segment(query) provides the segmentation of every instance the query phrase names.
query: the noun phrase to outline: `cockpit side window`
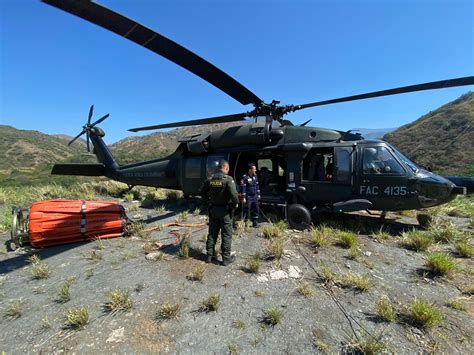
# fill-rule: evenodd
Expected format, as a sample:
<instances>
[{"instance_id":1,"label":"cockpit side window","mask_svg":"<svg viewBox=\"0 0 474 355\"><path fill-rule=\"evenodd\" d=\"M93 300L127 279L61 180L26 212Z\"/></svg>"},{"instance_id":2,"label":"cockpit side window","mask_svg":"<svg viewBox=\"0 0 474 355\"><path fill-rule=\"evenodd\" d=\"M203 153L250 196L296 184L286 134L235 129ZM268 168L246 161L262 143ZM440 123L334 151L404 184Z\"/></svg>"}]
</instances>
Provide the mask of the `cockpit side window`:
<instances>
[{"instance_id":1,"label":"cockpit side window","mask_svg":"<svg viewBox=\"0 0 474 355\"><path fill-rule=\"evenodd\" d=\"M373 147L368 147L364 148L363 155L363 174L376 174L397 175L401 175L405 173L404 169L387 148L383 146L377 146Z\"/></svg>"}]
</instances>

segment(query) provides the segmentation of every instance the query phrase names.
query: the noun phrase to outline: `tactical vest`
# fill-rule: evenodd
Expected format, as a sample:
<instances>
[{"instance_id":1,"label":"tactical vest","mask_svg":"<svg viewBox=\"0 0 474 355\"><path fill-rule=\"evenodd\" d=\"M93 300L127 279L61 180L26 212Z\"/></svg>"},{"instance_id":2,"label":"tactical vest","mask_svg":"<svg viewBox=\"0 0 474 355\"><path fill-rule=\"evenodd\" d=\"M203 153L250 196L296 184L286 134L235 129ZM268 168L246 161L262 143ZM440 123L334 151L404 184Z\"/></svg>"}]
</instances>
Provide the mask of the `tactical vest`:
<instances>
[{"instance_id":1,"label":"tactical vest","mask_svg":"<svg viewBox=\"0 0 474 355\"><path fill-rule=\"evenodd\" d=\"M226 185L230 183L230 178L226 175L222 173L217 173L212 175L209 181L210 190L209 191L210 203L215 206L221 206L228 205L230 201L230 195L229 190Z\"/></svg>"}]
</instances>

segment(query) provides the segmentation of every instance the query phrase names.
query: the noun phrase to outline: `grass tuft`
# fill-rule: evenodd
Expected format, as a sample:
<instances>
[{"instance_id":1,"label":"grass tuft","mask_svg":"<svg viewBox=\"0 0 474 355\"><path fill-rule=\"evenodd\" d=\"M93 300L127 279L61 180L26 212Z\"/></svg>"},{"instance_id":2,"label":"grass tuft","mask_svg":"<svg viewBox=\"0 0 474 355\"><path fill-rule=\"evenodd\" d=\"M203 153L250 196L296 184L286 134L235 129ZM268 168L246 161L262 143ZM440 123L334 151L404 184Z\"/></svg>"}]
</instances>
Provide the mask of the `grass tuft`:
<instances>
[{"instance_id":1,"label":"grass tuft","mask_svg":"<svg viewBox=\"0 0 474 355\"><path fill-rule=\"evenodd\" d=\"M275 224L272 225L264 227L262 231L262 236L266 239L276 239L283 238L284 234L283 229L281 229Z\"/></svg>"},{"instance_id":2,"label":"grass tuft","mask_svg":"<svg viewBox=\"0 0 474 355\"><path fill-rule=\"evenodd\" d=\"M234 320L232 324L232 326L233 328L241 330L246 328L246 323L241 320Z\"/></svg>"},{"instance_id":3,"label":"grass tuft","mask_svg":"<svg viewBox=\"0 0 474 355\"><path fill-rule=\"evenodd\" d=\"M206 269L206 266L204 265L200 265L196 267L194 271L190 273L187 277L188 280L193 281L202 281L204 277Z\"/></svg>"},{"instance_id":4,"label":"grass tuft","mask_svg":"<svg viewBox=\"0 0 474 355\"><path fill-rule=\"evenodd\" d=\"M425 300L416 298L410 303L410 315L413 322L416 326L424 328L429 328L437 326L442 320L442 316L440 312L433 307L434 306Z\"/></svg>"},{"instance_id":5,"label":"grass tuft","mask_svg":"<svg viewBox=\"0 0 474 355\"><path fill-rule=\"evenodd\" d=\"M368 275L361 275L350 272L350 273L346 274L341 280L342 284L347 287L353 287L353 288L362 292L366 292L370 290L373 286L373 284Z\"/></svg>"},{"instance_id":6,"label":"grass tuft","mask_svg":"<svg viewBox=\"0 0 474 355\"><path fill-rule=\"evenodd\" d=\"M161 321L172 319L177 319L181 308L181 304L168 303L164 303L159 309L156 315L156 320Z\"/></svg>"},{"instance_id":7,"label":"grass tuft","mask_svg":"<svg viewBox=\"0 0 474 355\"><path fill-rule=\"evenodd\" d=\"M386 322L393 322L396 318L396 312L392 304L387 296L381 296L383 297L379 298L376 304L376 310L378 317L382 320Z\"/></svg>"},{"instance_id":8,"label":"grass tuft","mask_svg":"<svg viewBox=\"0 0 474 355\"><path fill-rule=\"evenodd\" d=\"M92 263L96 263L102 260L103 256L102 252L98 250L90 250L86 256L86 259L90 261Z\"/></svg>"},{"instance_id":9,"label":"grass tuft","mask_svg":"<svg viewBox=\"0 0 474 355\"><path fill-rule=\"evenodd\" d=\"M321 275L322 281L326 284L333 284L338 280L338 276L329 266L322 264L321 267Z\"/></svg>"},{"instance_id":10,"label":"grass tuft","mask_svg":"<svg viewBox=\"0 0 474 355\"><path fill-rule=\"evenodd\" d=\"M378 337L368 335L358 338L360 339L354 339L348 344L348 348L351 350L346 353L355 354L373 355L383 353L388 351L388 345Z\"/></svg>"},{"instance_id":11,"label":"grass tuft","mask_svg":"<svg viewBox=\"0 0 474 355\"><path fill-rule=\"evenodd\" d=\"M336 232L337 244L338 245L344 248L348 249L354 247L356 247L358 243L358 235L353 232L345 231L341 230Z\"/></svg>"},{"instance_id":12,"label":"grass tuft","mask_svg":"<svg viewBox=\"0 0 474 355\"><path fill-rule=\"evenodd\" d=\"M175 218L175 221L178 223L182 223L187 221L189 217L189 211L184 211L179 213L178 213Z\"/></svg>"},{"instance_id":13,"label":"grass tuft","mask_svg":"<svg viewBox=\"0 0 474 355\"><path fill-rule=\"evenodd\" d=\"M271 240L267 243L266 247L267 257L275 259L280 260L283 255L284 248L283 247L283 239L279 238L276 238Z\"/></svg>"},{"instance_id":14,"label":"grass tuft","mask_svg":"<svg viewBox=\"0 0 474 355\"><path fill-rule=\"evenodd\" d=\"M3 311L3 317L6 319L16 319L21 317L23 313L24 302L23 300L19 300L12 303L6 307Z\"/></svg>"},{"instance_id":15,"label":"grass tuft","mask_svg":"<svg viewBox=\"0 0 474 355\"><path fill-rule=\"evenodd\" d=\"M315 292L315 290L310 283L306 282L305 282L297 289L298 293L306 298L311 298L314 296Z\"/></svg>"},{"instance_id":16,"label":"grass tuft","mask_svg":"<svg viewBox=\"0 0 474 355\"><path fill-rule=\"evenodd\" d=\"M380 241L387 240L391 238L391 234L383 230L383 225L378 231L372 234L371 235L372 238L380 242Z\"/></svg>"},{"instance_id":17,"label":"grass tuft","mask_svg":"<svg viewBox=\"0 0 474 355\"><path fill-rule=\"evenodd\" d=\"M133 222L128 224L127 223L125 230L125 235L128 237L133 237L138 238L143 240L147 240L150 238L151 234L150 232L146 230L145 223L141 222Z\"/></svg>"},{"instance_id":18,"label":"grass tuft","mask_svg":"<svg viewBox=\"0 0 474 355\"><path fill-rule=\"evenodd\" d=\"M219 305L220 299L220 295L216 293L213 293L209 294L208 298L202 301L200 306L199 309L200 312L213 312L211 311L217 312Z\"/></svg>"},{"instance_id":19,"label":"grass tuft","mask_svg":"<svg viewBox=\"0 0 474 355\"><path fill-rule=\"evenodd\" d=\"M333 228L330 227L325 225L322 225L315 228L313 227L310 231L311 245L316 248L322 248L328 246L333 236L336 232Z\"/></svg>"},{"instance_id":20,"label":"grass tuft","mask_svg":"<svg viewBox=\"0 0 474 355\"><path fill-rule=\"evenodd\" d=\"M464 258L470 258L474 257L474 248L465 240L461 240L455 244L455 248L458 255Z\"/></svg>"},{"instance_id":21,"label":"grass tuft","mask_svg":"<svg viewBox=\"0 0 474 355\"><path fill-rule=\"evenodd\" d=\"M442 276L446 275L450 273L455 270L456 264L452 257L442 253L434 253L429 255L427 260L426 265L434 274Z\"/></svg>"},{"instance_id":22,"label":"grass tuft","mask_svg":"<svg viewBox=\"0 0 474 355\"><path fill-rule=\"evenodd\" d=\"M63 286L60 287L57 291L54 301L58 303L64 303L68 302L71 298L70 289L70 287L73 282L73 281L66 280L66 281Z\"/></svg>"},{"instance_id":23,"label":"grass tuft","mask_svg":"<svg viewBox=\"0 0 474 355\"><path fill-rule=\"evenodd\" d=\"M87 307L82 307L84 308L80 308L70 309L68 310L65 315L65 319L67 326L73 329L82 329L88 324L89 320L89 313Z\"/></svg>"},{"instance_id":24,"label":"grass tuft","mask_svg":"<svg viewBox=\"0 0 474 355\"><path fill-rule=\"evenodd\" d=\"M274 326L280 323L282 319L282 312L276 307L272 307L265 310L264 311L262 317L260 318L260 322L267 325L272 326Z\"/></svg>"},{"instance_id":25,"label":"grass tuft","mask_svg":"<svg viewBox=\"0 0 474 355\"><path fill-rule=\"evenodd\" d=\"M42 262L37 262L39 263L33 263L30 271L33 278L34 279L45 279L49 278L51 273L50 272L48 265Z\"/></svg>"},{"instance_id":26,"label":"grass tuft","mask_svg":"<svg viewBox=\"0 0 474 355\"><path fill-rule=\"evenodd\" d=\"M454 299L448 299L445 304L446 306L459 311L466 311L467 309L467 308L466 304L461 301Z\"/></svg>"},{"instance_id":27,"label":"grass tuft","mask_svg":"<svg viewBox=\"0 0 474 355\"><path fill-rule=\"evenodd\" d=\"M451 243L458 237L459 233L456 228L455 224L450 221L443 220L439 219L435 219L430 225L428 232L431 237L437 242L446 243Z\"/></svg>"},{"instance_id":28,"label":"grass tuft","mask_svg":"<svg viewBox=\"0 0 474 355\"><path fill-rule=\"evenodd\" d=\"M260 269L261 265L261 254L260 252L256 252L247 262L246 267L246 271L247 271L251 273L258 273Z\"/></svg>"},{"instance_id":29,"label":"grass tuft","mask_svg":"<svg viewBox=\"0 0 474 355\"><path fill-rule=\"evenodd\" d=\"M422 251L426 251L432 244L433 240L431 236L425 232L413 229L409 231L402 234L402 239L403 237L402 243L406 248L414 250L418 252Z\"/></svg>"},{"instance_id":30,"label":"grass tuft","mask_svg":"<svg viewBox=\"0 0 474 355\"><path fill-rule=\"evenodd\" d=\"M106 311L114 313L117 312L125 312L130 310L133 306L133 302L129 294L128 290L125 291L117 289L110 291L107 295L108 300L105 304L104 307Z\"/></svg>"}]
</instances>

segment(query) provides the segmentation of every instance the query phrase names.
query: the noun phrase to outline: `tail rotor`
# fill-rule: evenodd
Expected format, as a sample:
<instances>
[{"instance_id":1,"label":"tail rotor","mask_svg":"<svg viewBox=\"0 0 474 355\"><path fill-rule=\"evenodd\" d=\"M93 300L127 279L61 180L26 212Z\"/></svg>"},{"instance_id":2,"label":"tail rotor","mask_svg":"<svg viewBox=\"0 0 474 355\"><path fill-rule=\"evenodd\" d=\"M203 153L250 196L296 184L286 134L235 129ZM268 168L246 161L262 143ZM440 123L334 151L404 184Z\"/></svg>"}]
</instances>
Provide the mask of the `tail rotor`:
<instances>
[{"instance_id":1,"label":"tail rotor","mask_svg":"<svg viewBox=\"0 0 474 355\"><path fill-rule=\"evenodd\" d=\"M93 123L91 125L91 119L93 115L94 107L92 104L89 110L88 119L86 123L83 127L83 130L68 143L68 147L70 145L80 137L84 134L86 134L86 139L87 151L90 152L90 133L94 127L98 124L102 122L107 118L109 117L109 113L103 116Z\"/></svg>"}]
</instances>

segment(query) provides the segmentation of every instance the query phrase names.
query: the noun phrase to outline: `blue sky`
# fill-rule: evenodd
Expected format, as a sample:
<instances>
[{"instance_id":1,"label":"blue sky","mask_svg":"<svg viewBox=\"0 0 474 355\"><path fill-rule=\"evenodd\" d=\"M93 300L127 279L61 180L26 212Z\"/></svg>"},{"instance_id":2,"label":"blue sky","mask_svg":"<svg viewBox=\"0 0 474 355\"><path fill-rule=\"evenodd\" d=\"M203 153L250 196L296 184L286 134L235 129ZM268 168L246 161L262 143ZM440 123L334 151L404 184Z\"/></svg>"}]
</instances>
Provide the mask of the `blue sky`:
<instances>
[{"instance_id":1,"label":"blue sky","mask_svg":"<svg viewBox=\"0 0 474 355\"><path fill-rule=\"evenodd\" d=\"M266 101L277 99L289 104L299 104L389 88L470 75L474 75L474 1L417 1L336 1L204 0L200 1L102 0L101 3L163 34L198 54L225 71ZM0 109L1 124L51 133L77 134L86 119L89 105L94 102L97 116L110 112L112 116L102 124L109 144L132 134L126 130L131 127L241 112L252 108L243 106L201 79L153 53L108 31L34 0L0 0L0 40L1 44ZM474 88L462 87L331 105L304 110L286 117L296 123L312 118L311 125L345 130L356 127L374 128L395 127L405 124Z\"/></svg>"}]
</instances>

